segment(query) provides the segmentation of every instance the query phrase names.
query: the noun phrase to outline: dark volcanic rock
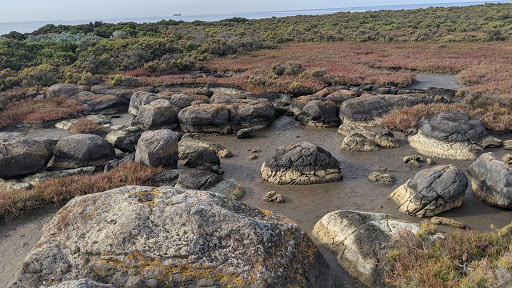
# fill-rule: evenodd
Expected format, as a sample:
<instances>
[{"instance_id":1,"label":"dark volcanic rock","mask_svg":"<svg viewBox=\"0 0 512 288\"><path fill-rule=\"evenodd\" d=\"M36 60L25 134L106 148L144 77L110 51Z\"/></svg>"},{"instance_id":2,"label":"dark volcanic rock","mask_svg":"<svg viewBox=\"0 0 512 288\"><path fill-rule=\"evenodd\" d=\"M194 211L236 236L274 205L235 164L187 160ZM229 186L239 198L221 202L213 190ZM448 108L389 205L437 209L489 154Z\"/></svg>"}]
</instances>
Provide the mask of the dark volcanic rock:
<instances>
[{"instance_id":1,"label":"dark volcanic rock","mask_svg":"<svg viewBox=\"0 0 512 288\"><path fill-rule=\"evenodd\" d=\"M492 153L484 153L476 161L469 166L468 171L474 193L478 197L488 204L498 206L503 208L512 209L512 165L498 158Z\"/></svg>"},{"instance_id":2,"label":"dark volcanic rock","mask_svg":"<svg viewBox=\"0 0 512 288\"><path fill-rule=\"evenodd\" d=\"M178 136L172 130L164 129L165 130L150 131L144 132L139 139L136 150L135 161L153 167L157 167L161 165L168 168L176 169L178 160Z\"/></svg>"},{"instance_id":3,"label":"dark volcanic rock","mask_svg":"<svg viewBox=\"0 0 512 288\"><path fill-rule=\"evenodd\" d=\"M191 168L196 168L207 171L213 172L219 174L224 174L220 166L221 162L216 152L208 149L203 149L205 150L201 150L188 158L184 165Z\"/></svg>"},{"instance_id":4,"label":"dark volcanic rock","mask_svg":"<svg viewBox=\"0 0 512 288\"><path fill-rule=\"evenodd\" d=\"M318 287L327 288L334 287L329 266L313 242L299 226L282 216L271 212L260 210L209 192L165 187L161 188L132 186L74 198L59 211L45 227L43 236L23 262L21 270L11 288L39 287L48 283L58 283L75 279L97 279L103 283L126 288L145 287Z\"/></svg>"},{"instance_id":5,"label":"dark volcanic rock","mask_svg":"<svg viewBox=\"0 0 512 288\"><path fill-rule=\"evenodd\" d=\"M186 169L180 173L176 186L177 188L181 188L203 190L207 190L222 181L223 177L218 174L203 170L199 169Z\"/></svg>"},{"instance_id":6,"label":"dark volcanic rock","mask_svg":"<svg viewBox=\"0 0 512 288\"><path fill-rule=\"evenodd\" d=\"M48 165L50 169L57 170L69 169L90 166L100 166L104 164L115 157L115 152L113 146L101 137L97 135L87 134L77 134L60 139L57 143L54 150L54 156Z\"/></svg>"},{"instance_id":7,"label":"dark volcanic rock","mask_svg":"<svg viewBox=\"0 0 512 288\"><path fill-rule=\"evenodd\" d=\"M269 182L281 185L304 185L331 182L341 180L343 175L341 170L339 161L328 152L319 146L308 142L304 141L285 146L279 147L275 155L264 162L261 168L262 178Z\"/></svg>"},{"instance_id":8,"label":"dark volcanic rock","mask_svg":"<svg viewBox=\"0 0 512 288\"><path fill-rule=\"evenodd\" d=\"M461 206L464 199L465 192L468 185L468 181L464 173L453 165L445 165L443 166L438 166L423 170L417 173L414 178L409 180L390 194L389 198L399 205L400 211L411 216L422 217L434 216L438 214Z\"/></svg>"},{"instance_id":9,"label":"dark volcanic rock","mask_svg":"<svg viewBox=\"0 0 512 288\"><path fill-rule=\"evenodd\" d=\"M340 121L337 115L337 104L331 101L314 100L308 102L301 110L299 114L295 116L302 124L310 126L326 128L329 127L336 127L340 125Z\"/></svg>"}]
</instances>

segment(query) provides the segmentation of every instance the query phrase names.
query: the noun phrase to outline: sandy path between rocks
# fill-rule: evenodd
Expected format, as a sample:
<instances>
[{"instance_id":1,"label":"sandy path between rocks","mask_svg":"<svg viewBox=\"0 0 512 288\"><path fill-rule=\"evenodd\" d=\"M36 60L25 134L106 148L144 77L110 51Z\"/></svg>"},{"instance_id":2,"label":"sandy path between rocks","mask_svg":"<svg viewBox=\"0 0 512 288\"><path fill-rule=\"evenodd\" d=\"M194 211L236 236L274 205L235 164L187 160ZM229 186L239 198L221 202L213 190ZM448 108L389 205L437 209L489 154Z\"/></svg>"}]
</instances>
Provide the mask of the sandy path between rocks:
<instances>
[{"instance_id":1,"label":"sandy path between rocks","mask_svg":"<svg viewBox=\"0 0 512 288\"><path fill-rule=\"evenodd\" d=\"M45 208L29 216L17 221L9 223L0 223L0 287L7 287L14 278L15 274L21 269L21 264L24 259L33 246L38 242L42 235L42 228L44 224L50 221L53 216L60 208Z\"/></svg>"}]
</instances>

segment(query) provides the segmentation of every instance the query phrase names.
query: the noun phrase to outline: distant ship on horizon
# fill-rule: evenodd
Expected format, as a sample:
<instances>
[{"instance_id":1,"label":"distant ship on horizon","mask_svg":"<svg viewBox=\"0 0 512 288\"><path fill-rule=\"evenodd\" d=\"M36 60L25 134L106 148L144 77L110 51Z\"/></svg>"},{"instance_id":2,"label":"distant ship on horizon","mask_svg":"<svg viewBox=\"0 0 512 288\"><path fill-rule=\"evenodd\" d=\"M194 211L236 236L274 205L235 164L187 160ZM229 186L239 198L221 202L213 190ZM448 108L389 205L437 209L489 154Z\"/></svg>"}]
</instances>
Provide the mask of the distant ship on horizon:
<instances>
[{"instance_id":1,"label":"distant ship on horizon","mask_svg":"<svg viewBox=\"0 0 512 288\"><path fill-rule=\"evenodd\" d=\"M180 13L177 13L173 14L173 16L182 16L182 14Z\"/></svg>"}]
</instances>

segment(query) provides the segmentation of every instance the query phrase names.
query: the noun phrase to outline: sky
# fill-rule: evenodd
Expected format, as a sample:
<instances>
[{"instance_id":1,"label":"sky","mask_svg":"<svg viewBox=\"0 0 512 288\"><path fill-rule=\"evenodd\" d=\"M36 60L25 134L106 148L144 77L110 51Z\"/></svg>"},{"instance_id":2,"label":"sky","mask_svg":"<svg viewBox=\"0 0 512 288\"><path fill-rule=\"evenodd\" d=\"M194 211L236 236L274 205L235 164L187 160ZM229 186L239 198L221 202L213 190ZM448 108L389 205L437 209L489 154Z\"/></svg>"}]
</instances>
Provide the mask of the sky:
<instances>
[{"instance_id":1,"label":"sky","mask_svg":"<svg viewBox=\"0 0 512 288\"><path fill-rule=\"evenodd\" d=\"M230 13L295 10L355 7L409 4L473 2L478 0L396 0L388 1L366 0L355 1L337 0L318 0L314 1L296 0L262 0L254 1L230 0L98 0L0 0L0 23L11 22L67 20L94 20L124 18L160 17L167 18L176 12L185 15L196 15Z\"/></svg>"}]
</instances>

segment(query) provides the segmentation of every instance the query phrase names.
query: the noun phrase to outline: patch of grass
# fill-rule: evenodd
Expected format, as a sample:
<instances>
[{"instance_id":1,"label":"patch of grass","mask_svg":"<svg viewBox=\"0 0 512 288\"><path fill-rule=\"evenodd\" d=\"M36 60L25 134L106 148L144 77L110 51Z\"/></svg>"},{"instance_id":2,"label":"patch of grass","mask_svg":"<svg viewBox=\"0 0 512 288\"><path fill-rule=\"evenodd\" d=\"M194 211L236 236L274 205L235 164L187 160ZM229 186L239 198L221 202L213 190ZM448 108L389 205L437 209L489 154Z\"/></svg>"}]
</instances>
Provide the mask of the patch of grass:
<instances>
[{"instance_id":1,"label":"patch of grass","mask_svg":"<svg viewBox=\"0 0 512 288\"><path fill-rule=\"evenodd\" d=\"M37 99L27 99L10 102L0 114L0 128L6 127L12 124L21 123L19 122L34 124L66 118L84 110L84 106L76 100L72 99L68 99L65 97L53 97L55 98Z\"/></svg>"},{"instance_id":2,"label":"patch of grass","mask_svg":"<svg viewBox=\"0 0 512 288\"><path fill-rule=\"evenodd\" d=\"M120 165L114 169L106 173L100 173L92 175L76 175L56 178L34 185L31 190L20 189L0 192L0 220L12 220L18 218L43 206L52 204L57 205L64 203L77 196L101 192L127 185L151 185L153 176L166 170L159 168L147 167L139 163L132 162Z\"/></svg>"},{"instance_id":3,"label":"patch of grass","mask_svg":"<svg viewBox=\"0 0 512 288\"><path fill-rule=\"evenodd\" d=\"M105 130L103 126L98 124L91 120L86 118L81 118L76 121L72 124L68 130L68 134L70 135L79 134L94 134L99 135L104 134Z\"/></svg>"},{"instance_id":4,"label":"patch of grass","mask_svg":"<svg viewBox=\"0 0 512 288\"><path fill-rule=\"evenodd\" d=\"M387 272L386 283L394 287L434 287L503 287L512 280L512 276L509 270L510 266L512 237L510 232L512 224L500 230L484 233L459 229L451 233L444 239L438 239L434 241L419 237L408 231L402 231L399 240L398 248L388 254L389 265Z\"/></svg>"}]
</instances>

